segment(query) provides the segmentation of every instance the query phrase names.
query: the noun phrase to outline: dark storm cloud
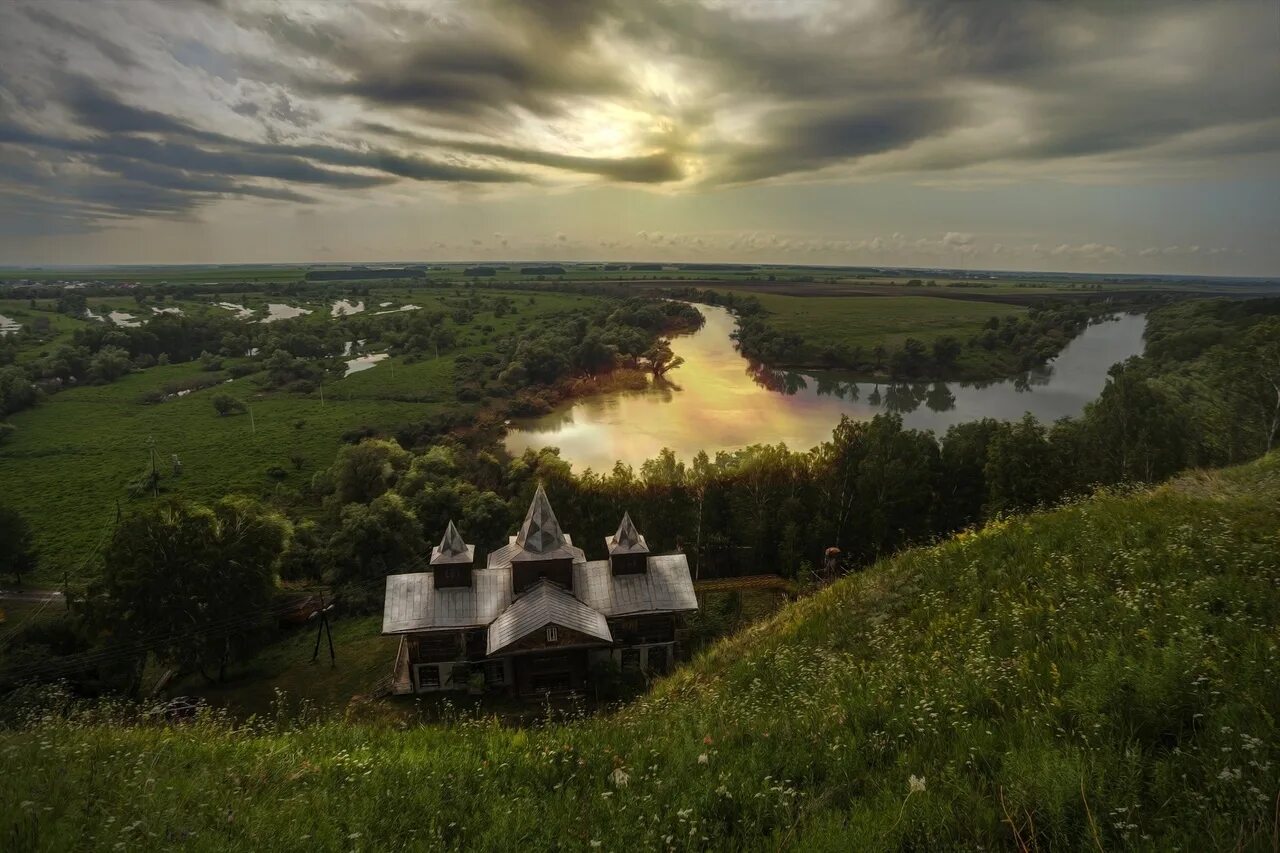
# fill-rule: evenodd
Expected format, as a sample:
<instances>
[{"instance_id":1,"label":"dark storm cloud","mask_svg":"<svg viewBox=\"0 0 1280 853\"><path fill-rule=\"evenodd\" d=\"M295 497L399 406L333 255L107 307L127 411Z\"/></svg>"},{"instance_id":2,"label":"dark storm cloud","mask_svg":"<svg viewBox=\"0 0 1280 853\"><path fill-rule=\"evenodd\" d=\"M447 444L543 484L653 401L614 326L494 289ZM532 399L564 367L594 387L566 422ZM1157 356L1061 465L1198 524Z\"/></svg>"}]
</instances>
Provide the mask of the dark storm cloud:
<instances>
[{"instance_id":1,"label":"dark storm cloud","mask_svg":"<svg viewBox=\"0 0 1280 853\"><path fill-rule=\"evenodd\" d=\"M448 38L420 45L396 56L369 55L365 64L347 69L351 76L346 79L314 80L304 85L316 95L348 95L385 106L415 109L430 113L476 116L489 112L505 112L516 106L544 116L561 114L568 98L619 95L625 92L624 83L609 69L568 57L552 62L536 47L486 35L477 35L462 39Z\"/></svg>"},{"instance_id":2,"label":"dark storm cloud","mask_svg":"<svg viewBox=\"0 0 1280 853\"><path fill-rule=\"evenodd\" d=\"M547 117L561 114L567 102L575 98L622 97L630 93L623 69L589 43L597 27L610 20L615 7L611 2L583 0L490 0L467 5L468 16L440 15L417 8L387 7L376 3L357 7L361 22L301 20L284 12L241 17L242 24L261 30L281 46L329 64L327 70L300 71L277 63L259 64L258 69L272 75L284 75L299 89L318 97L353 97L373 104L474 121L481 116L502 116L519 109Z\"/></svg>"},{"instance_id":3,"label":"dark storm cloud","mask_svg":"<svg viewBox=\"0 0 1280 853\"><path fill-rule=\"evenodd\" d=\"M187 137L206 139L217 139L218 135L203 132L178 119L159 112L126 104L88 80L81 77L69 76L63 88L63 103L82 126L91 130L112 134L121 133L140 133L175 134Z\"/></svg>"},{"instance_id":4,"label":"dark storm cloud","mask_svg":"<svg viewBox=\"0 0 1280 853\"><path fill-rule=\"evenodd\" d=\"M741 182L818 169L836 163L853 161L865 156L902 148L957 123L961 113L956 105L941 99L924 98L917 100L895 100L787 111L769 122L768 138L761 142L729 150L726 158L727 168L714 177L729 182Z\"/></svg>"},{"instance_id":5,"label":"dark storm cloud","mask_svg":"<svg viewBox=\"0 0 1280 853\"><path fill-rule=\"evenodd\" d=\"M58 101L78 127L72 132L42 132L11 120L0 119L0 145L23 152L42 152L47 162L59 168L30 176L61 202L64 216L91 218L95 211L144 215L171 214L189 211L215 197L240 196L307 204L315 200L288 187L297 184L344 190L359 190L386 185L402 178L418 181L487 183L524 181L525 177L507 170L445 162L370 147L354 148L316 144L294 145L250 141L197 128L182 119L158 111L131 105L84 77L65 74L58 87ZM281 93L267 107L273 117L298 122L301 109ZM18 183L16 176L0 171L0 179Z\"/></svg>"}]
</instances>

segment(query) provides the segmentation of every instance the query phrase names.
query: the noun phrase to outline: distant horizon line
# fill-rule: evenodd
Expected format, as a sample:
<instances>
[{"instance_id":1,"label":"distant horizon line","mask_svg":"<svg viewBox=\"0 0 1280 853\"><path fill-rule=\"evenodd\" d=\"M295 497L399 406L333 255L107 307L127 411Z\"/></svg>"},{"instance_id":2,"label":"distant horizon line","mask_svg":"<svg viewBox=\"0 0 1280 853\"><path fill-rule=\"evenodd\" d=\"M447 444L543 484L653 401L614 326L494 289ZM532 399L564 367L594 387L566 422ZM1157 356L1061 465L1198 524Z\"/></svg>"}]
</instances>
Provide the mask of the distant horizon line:
<instances>
[{"instance_id":1,"label":"distant horizon line","mask_svg":"<svg viewBox=\"0 0 1280 853\"><path fill-rule=\"evenodd\" d=\"M924 267L899 265L811 264L764 262L645 260L576 260L500 259L482 260L405 260L168 263L0 264L0 272L38 271L68 271L217 268L328 268L437 266L542 265L658 264L667 267L687 267L691 271L709 267L734 267L746 269L794 269L807 270L924 273L940 274L957 273L971 276L977 274L1061 276L1096 278L1172 278L1194 280L1277 282L1277 276L1259 275L1234 275L1148 272L1138 273L1097 271L1092 272L1040 269L1017 269L950 267Z\"/></svg>"}]
</instances>

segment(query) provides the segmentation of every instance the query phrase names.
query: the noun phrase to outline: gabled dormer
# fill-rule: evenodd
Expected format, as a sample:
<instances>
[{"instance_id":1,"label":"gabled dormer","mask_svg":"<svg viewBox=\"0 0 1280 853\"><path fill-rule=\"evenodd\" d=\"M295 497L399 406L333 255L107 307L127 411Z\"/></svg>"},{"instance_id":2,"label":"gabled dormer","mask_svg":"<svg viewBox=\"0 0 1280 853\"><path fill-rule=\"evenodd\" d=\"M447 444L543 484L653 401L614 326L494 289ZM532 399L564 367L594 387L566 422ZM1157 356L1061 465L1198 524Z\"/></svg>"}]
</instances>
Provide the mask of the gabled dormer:
<instances>
[{"instance_id":1,"label":"gabled dormer","mask_svg":"<svg viewBox=\"0 0 1280 853\"><path fill-rule=\"evenodd\" d=\"M638 532L628 513L625 513L615 534L605 539L609 557L610 567L612 575L639 574L646 571L649 549L643 535Z\"/></svg>"},{"instance_id":2,"label":"gabled dormer","mask_svg":"<svg viewBox=\"0 0 1280 853\"><path fill-rule=\"evenodd\" d=\"M432 549L430 564L436 588L459 587L470 587L472 583L472 571L475 549L474 544L466 544L453 522L451 520L440 543Z\"/></svg>"},{"instance_id":3,"label":"gabled dormer","mask_svg":"<svg viewBox=\"0 0 1280 853\"><path fill-rule=\"evenodd\" d=\"M519 594L542 579L550 580L569 591L573 589L573 560L578 553L561 529L542 486L539 485L518 534L515 538L510 558L513 592Z\"/></svg>"}]
</instances>

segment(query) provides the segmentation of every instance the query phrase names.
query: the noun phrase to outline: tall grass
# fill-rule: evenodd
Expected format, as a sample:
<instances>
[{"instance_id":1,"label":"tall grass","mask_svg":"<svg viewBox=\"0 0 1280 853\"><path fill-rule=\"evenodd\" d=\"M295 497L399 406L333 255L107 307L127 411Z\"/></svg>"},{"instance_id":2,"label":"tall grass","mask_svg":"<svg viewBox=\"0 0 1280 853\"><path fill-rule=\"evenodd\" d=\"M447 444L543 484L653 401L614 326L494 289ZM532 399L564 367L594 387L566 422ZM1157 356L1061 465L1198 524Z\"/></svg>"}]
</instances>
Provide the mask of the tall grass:
<instances>
[{"instance_id":1,"label":"tall grass","mask_svg":"<svg viewBox=\"0 0 1280 853\"><path fill-rule=\"evenodd\" d=\"M603 717L557 720L523 731L462 714L448 724L397 731L367 705L348 722L259 720L238 727L212 716L186 726L135 725L117 719L125 711L31 706L0 737L0 846L6 849L441 849L1039 849L1273 849L1280 774L1278 646L1280 618L1280 454L1251 466L1143 495L1104 494L1040 515L1011 518L932 547L907 551L710 648L633 705Z\"/></svg>"}]
</instances>

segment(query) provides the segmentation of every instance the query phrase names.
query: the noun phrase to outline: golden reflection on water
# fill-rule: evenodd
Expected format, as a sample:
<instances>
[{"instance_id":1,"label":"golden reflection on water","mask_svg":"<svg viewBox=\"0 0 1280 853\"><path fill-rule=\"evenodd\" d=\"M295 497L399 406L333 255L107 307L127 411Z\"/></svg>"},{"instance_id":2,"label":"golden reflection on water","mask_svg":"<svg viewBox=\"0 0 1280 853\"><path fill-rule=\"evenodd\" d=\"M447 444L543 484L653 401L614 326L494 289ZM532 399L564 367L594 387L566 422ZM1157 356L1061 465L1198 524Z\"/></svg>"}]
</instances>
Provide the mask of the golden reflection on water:
<instances>
[{"instance_id":1,"label":"golden reflection on water","mask_svg":"<svg viewBox=\"0 0 1280 853\"><path fill-rule=\"evenodd\" d=\"M861 420L887 410L899 410L908 426L945 431L951 424L982 417L1017 418L1027 409L1045 420L1076 414L1101 391L1109 365L1141 351L1145 319L1134 316L1087 330L1055 361L1055 370L1029 377L977 386L936 383L906 385L836 382L793 373L772 373L765 384L785 386L786 394L762 386L731 342L735 319L723 308L698 305L706 321L701 331L672 339L672 349L686 361L664 381L645 391L611 393L575 401L543 417L513 421L505 444L517 456L527 448L556 447L576 469L608 470L619 460L635 466L668 447L686 461L702 449L710 455L761 443L784 443L794 449L807 449L827 440L842 414Z\"/></svg>"},{"instance_id":2,"label":"golden reflection on water","mask_svg":"<svg viewBox=\"0 0 1280 853\"><path fill-rule=\"evenodd\" d=\"M751 378L746 361L734 350L728 335L734 330L734 318L724 309L698 306L707 321L701 331L672 339L672 350L686 361L665 381L647 391L613 393L580 400L546 416L514 422L506 444L515 455L530 447L556 446L576 468L610 469L617 459L636 465L667 447L687 460L701 448L713 456L718 450L733 450L755 443L783 443L796 448L809 448L828 438L841 412L870 416L875 410L835 398L787 397L762 387Z\"/></svg>"}]
</instances>

